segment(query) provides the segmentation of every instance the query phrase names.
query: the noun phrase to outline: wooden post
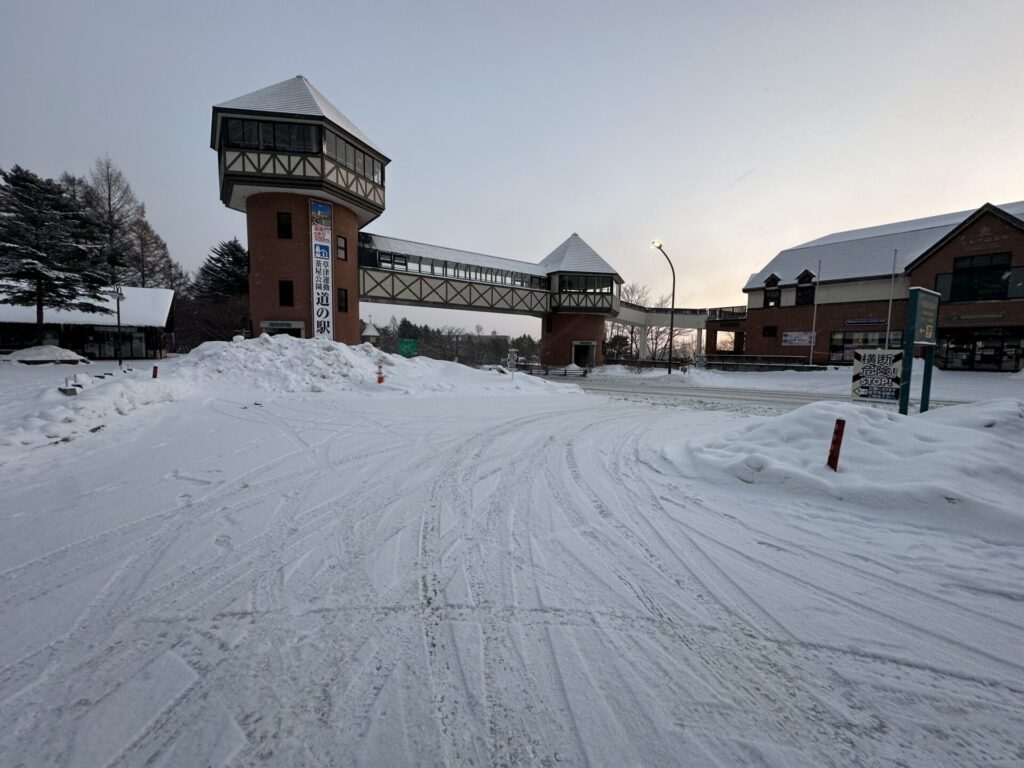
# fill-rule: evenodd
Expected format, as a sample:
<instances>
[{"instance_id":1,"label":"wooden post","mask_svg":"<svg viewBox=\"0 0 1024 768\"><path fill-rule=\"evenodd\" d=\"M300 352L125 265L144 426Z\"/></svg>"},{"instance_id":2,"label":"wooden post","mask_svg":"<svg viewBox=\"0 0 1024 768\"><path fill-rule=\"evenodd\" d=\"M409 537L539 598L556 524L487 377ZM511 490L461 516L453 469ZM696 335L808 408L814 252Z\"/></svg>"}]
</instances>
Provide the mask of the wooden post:
<instances>
[{"instance_id":1,"label":"wooden post","mask_svg":"<svg viewBox=\"0 0 1024 768\"><path fill-rule=\"evenodd\" d=\"M844 419L837 419L834 428L833 436L827 461L827 465L834 471L837 471L838 461L844 432L846 423Z\"/></svg>"}]
</instances>

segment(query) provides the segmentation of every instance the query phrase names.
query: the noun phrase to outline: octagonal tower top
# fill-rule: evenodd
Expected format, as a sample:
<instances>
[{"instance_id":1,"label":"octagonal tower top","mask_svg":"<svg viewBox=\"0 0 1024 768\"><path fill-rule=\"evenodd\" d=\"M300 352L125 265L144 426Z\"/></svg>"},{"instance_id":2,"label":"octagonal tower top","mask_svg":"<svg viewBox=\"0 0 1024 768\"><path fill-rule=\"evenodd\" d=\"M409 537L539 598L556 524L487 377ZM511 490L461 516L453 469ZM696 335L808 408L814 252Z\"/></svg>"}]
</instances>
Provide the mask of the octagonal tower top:
<instances>
[{"instance_id":1,"label":"octagonal tower top","mask_svg":"<svg viewBox=\"0 0 1024 768\"><path fill-rule=\"evenodd\" d=\"M367 136L304 77L298 76L213 106L210 146L218 152L221 198L226 206L245 212L247 197L261 192L287 191L330 199L354 210L362 227L384 211L384 168L390 161Z\"/></svg>"}]
</instances>

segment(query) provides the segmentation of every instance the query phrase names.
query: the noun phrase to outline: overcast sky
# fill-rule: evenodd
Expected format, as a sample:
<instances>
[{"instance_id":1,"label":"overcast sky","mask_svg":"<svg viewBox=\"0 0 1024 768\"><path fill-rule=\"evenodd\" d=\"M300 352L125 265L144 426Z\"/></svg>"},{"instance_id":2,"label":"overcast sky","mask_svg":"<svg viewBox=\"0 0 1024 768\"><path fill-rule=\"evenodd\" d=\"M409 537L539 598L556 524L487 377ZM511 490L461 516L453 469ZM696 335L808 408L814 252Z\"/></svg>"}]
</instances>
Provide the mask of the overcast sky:
<instances>
[{"instance_id":1,"label":"overcast sky","mask_svg":"<svg viewBox=\"0 0 1024 768\"><path fill-rule=\"evenodd\" d=\"M367 228L372 232L536 262L576 231L625 278L668 293L669 269L649 241L659 237L677 265L677 307L743 304L742 284L778 251L830 232L1024 199L1024 1L959 2L560 2L400 2L90 3L5 0L0 7L0 168L21 164L44 176L84 172L105 152L123 169L176 260L194 270L218 241L246 235L244 216L220 204L215 153L208 147L212 105L302 73L393 160L387 170L387 211ZM393 312L421 322L472 326L480 316L363 304L361 315L384 323ZM539 320L492 314L479 319L490 330L539 335Z\"/></svg>"}]
</instances>

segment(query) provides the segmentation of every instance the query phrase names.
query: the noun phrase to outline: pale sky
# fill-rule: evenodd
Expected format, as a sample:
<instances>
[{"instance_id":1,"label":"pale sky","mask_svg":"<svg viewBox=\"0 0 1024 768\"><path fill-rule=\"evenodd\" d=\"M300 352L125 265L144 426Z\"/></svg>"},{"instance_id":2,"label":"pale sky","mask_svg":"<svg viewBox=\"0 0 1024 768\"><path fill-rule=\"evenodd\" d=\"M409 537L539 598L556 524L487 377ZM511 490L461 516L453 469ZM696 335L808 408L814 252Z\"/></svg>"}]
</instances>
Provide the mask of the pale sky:
<instances>
[{"instance_id":1,"label":"pale sky","mask_svg":"<svg viewBox=\"0 0 1024 768\"><path fill-rule=\"evenodd\" d=\"M212 105L302 73L388 155L387 210L367 231L537 263L575 231L630 282L646 283L656 295L670 291L668 265L648 244L659 237L677 266L677 307L739 305L745 280L780 250L831 232L1024 199L1024 1L827 2L428 2L58 2L7 0L0 7L0 168L21 164L44 176L84 172L106 152L125 172L175 259L194 271L217 241L245 236L244 215L225 208L218 199L216 155L208 146ZM363 305L361 314L382 324L394 313L414 321L540 334L539 319Z\"/></svg>"}]
</instances>

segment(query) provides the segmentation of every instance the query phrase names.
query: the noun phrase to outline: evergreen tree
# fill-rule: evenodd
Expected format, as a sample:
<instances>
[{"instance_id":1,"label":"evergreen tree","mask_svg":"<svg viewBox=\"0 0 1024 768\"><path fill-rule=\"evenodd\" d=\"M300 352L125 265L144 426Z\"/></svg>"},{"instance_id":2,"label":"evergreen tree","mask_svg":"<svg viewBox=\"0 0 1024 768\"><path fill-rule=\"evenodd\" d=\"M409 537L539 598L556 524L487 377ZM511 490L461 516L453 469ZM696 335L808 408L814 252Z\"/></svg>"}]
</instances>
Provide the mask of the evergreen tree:
<instances>
[{"instance_id":1,"label":"evergreen tree","mask_svg":"<svg viewBox=\"0 0 1024 768\"><path fill-rule=\"evenodd\" d=\"M187 273L173 261L167 274L161 277L166 286L176 290L174 309L175 343L177 348L187 350L207 340L228 339L237 334L248 335L250 328L248 286L248 273L249 261L247 249L236 238L230 241L223 241L213 248L191 284Z\"/></svg>"},{"instance_id":2,"label":"evergreen tree","mask_svg":"<svg viewBox=\"0 0 1024 768\"><path fill-rule=\"evenodd\" d=\"M249 257L247 249L235 238L230 241L223 241L212 249L206 260L197 273L192 292L197 297L207 298L248 295L249 283Z\"/></svg>"},{"instance_id":3,"label":"evergreen tree","mask_svg":"<svg viewBox=\"0 0 1024 768\"><path fill-rule=\"evenodd\" d=\"M6 283L0 303L36 307L36 343L43 343L44 309L69 309L92 313L110 313L109 309L103 305L105 281L100 255L102 250L97 234L84 212L60 183L43 178L16 165L9 171L0 170L3 183L0 187L0 279Z\"/></svg>"}]
</instances>

